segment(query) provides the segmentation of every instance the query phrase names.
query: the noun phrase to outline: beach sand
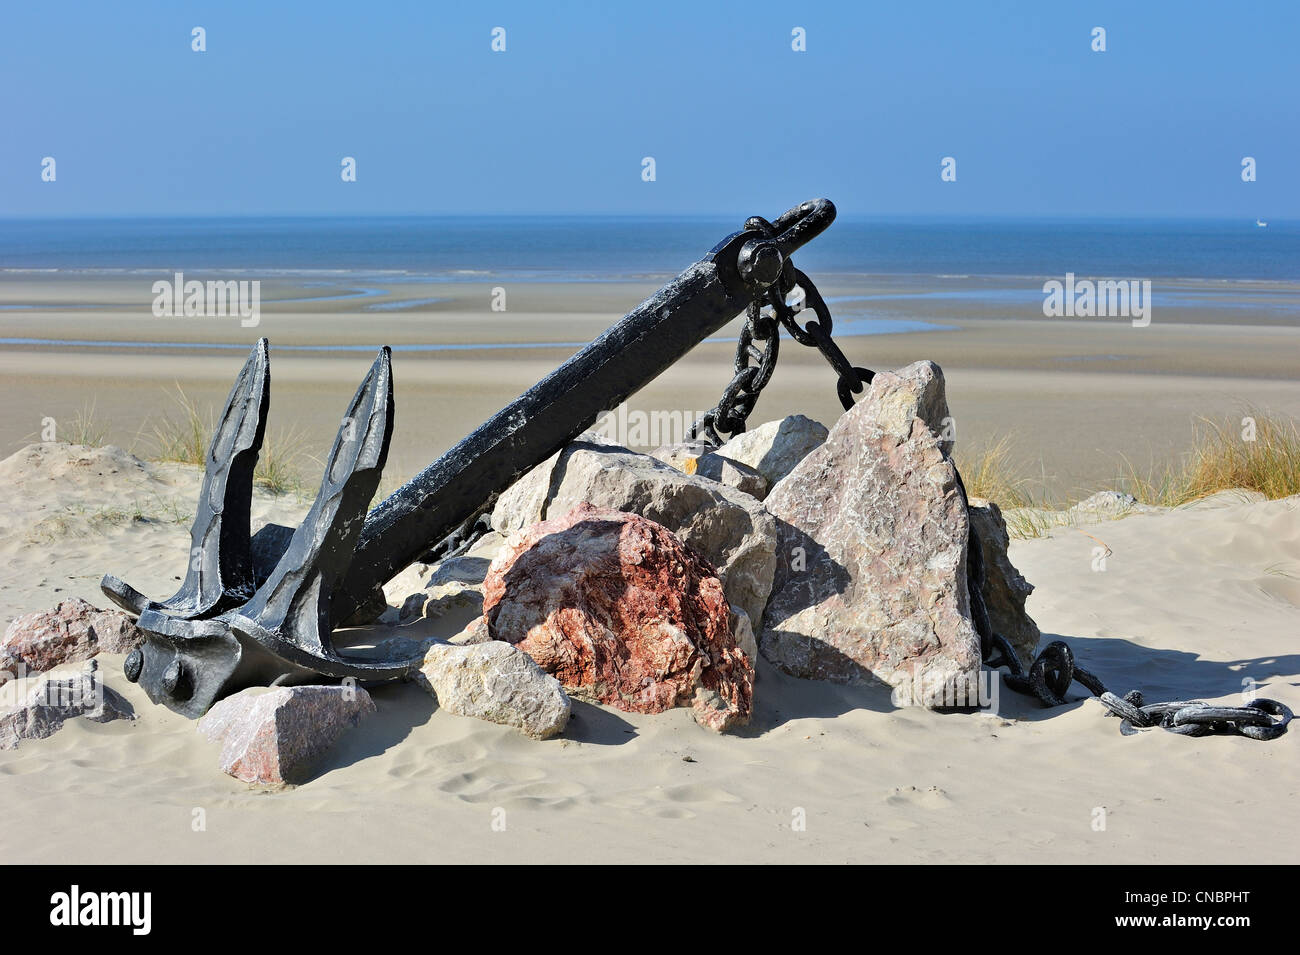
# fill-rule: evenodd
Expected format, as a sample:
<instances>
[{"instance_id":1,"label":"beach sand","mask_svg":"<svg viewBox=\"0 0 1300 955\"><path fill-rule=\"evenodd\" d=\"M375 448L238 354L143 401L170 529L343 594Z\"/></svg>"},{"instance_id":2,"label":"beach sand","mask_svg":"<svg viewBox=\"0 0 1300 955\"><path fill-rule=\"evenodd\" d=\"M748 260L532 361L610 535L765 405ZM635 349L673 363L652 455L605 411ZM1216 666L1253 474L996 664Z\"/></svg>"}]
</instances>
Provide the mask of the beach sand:
<instances>
[{"instance_id":1,"label":"beach sand","mask_svg":"<svg viewBox=\"0 0 1300 955\"><path fill-rule=\"evenodd\" d=\"M53 419L64 435L90 404L109 441L148 458L155 445L151 435L164 415L177 415L176 386L205 408L220 408L248 347L261 334L271 339L272 395L269 434L294 434L306 452L300 461L303 480L312 486L341 415L379 344L393 344L397 412L385 489L398 486L644 299L657 284L616 282L509 283L508 311L492 312L490 284L389 285L383 311L362 311L367 300L274 302L325 294L290 283L265 283L260 325L246 329L234 318L154 318L149 309L151 277L40 280L9 277L0 280L0 303L107 304L96 309L0 310L0 339L226 345L227 349L0 344L0 377L7 400L0 421L0 454L40 439L44 420ZM973 309L939 300L917 315L938 330L841 337L840 344L855 365L887 370L926 357L944 368L961 458L1008 436L1017 466L1035 478L1030 489L1039 498L1074 501L1116 483L1132 466L1140 473L1161 468L1190 447L1198 419L1239 420L1249 407L1300 418L1300 327L1275 324L1269 309L1191 308L1156 312L1149 327L1136 328L1126 319L1043 319L1040 308ZM733 344L703 343L627 403L630 411L665 412L679 421L712 407L730 378ZM801 413L830 424L840 412L831 371L818 352L783 340L777 371L755 410L755 421ZM827 297L888 294L895 287L885 280L840 278L823 284ZM1281 286L1277 296L1300 302L1300 289ZM445 352L404 350L416 346L458 346ZM347 348L340 351L295 350L295 346ZM397 308L436 295L443 301ZM738 322L718 335L735 337Z\"/></svg>"},{"instance_id":2,"label":"beach sand","mask_svg":"<svg viewBox=\"0 0 1300 955\"><path fill-rule=\"evenodd\" d=\"M285 792L262 794L218 772L218 747L199 738L194 723L155 705L121 676L121 656L104 656L100 666L139 714L135 723L72 721L53 737L0 754L0 849L8 862L712 862L1289 862L1300 833L1300 819L1284 810L1300 785L1294 733L1268 744L1241 738L1182 738L1157 729L1127 738L1094 700L1081 699L1051 711L1003 688L994 713L944 713L892 706L887 690L795 680L760 662L754 722L740 733L718 736L696 725L686 709L645 717L578 702L564 737L538 743L508 728L442 712L428 694L409 683L374 690L378 712L336 744L310 782ZM1049 538L1012 542L1011 558L1037 588L1028 605L1048 639L1065 638L1085 665L1118 692L1140 687L1151 700L1197 698L1235 702L1249 677L1262 694L1300 708L1300 657L1294 644L1300 595L1300 499L1251 503L1227 495L1178 510L1053 531ZM0 478L18 485L3 507L4 615L78 595L104 605L95 588L99 573L111 569L154 595L169 592L189 541L185 524L162 520L81 523L108 485L122 506L159 505L197 490L197 469L136 467L120 452L51 446L0 463ZM258 495L256 520L293 518L284 501ZM1104 573L1091 570L1096 538L1113 551Z\"/></svg>"},{"instance_id":3,"label":"beach sand","mask_svg":"<svg viewBox=\"0 0 1300 955\"><path fill-rule=\"evenodd\" d=\"M377 714L341 740L308 784L268 796L220 774L216 747L121 677L121 657L103 657L106 680L136 707L135 723L73 721L53 737L0 754L0 850L8 862L986 862L1291 862L1300 822L1284 809L1300 786L1295 733L1268 744L1241 738L1184 738L1156 730L1128 738L1092 699L1050 710L1004 689L995 714L945 713L892 706L887 690L794 680L760 662L753 725L723 737L697 727L686 709L647 717L579 703L565 736L538 744L507 728L447 714L412 684L376 689ZM1196 417L1237 415L1245 402L1300 418L1300 329L1275 324L1227 325L1218 314L1158 315L1145 330L1117 321L938 315L948 330L845 338L841 343L855 364L886 369L927 357L944 367L961 452L1008 434L1048 495L1069 500L1113 484L1126 456L1140 467L1169 460L1189 446ZM1294 709L1300 705L1297 613L1300 609L1300 499L1256 503L1224 495L1206 503L1013 541L1010 557L1037 588L1027 607L1049 639L1067 639L1083 664L1119 693L1138 687L1151 699L1239 700L1245 678ZM272 429L301 428L310 449L325 448L370 358L364 351L293 351L292 344L579 342L587 340L644 297L650 285L552 283L512 291L508 313L489 312L486 285L442 289L447 303L367 313L346 302L267 307L256 330L229 320L152 319L137 284L86 280L83 288L29 278L2 282L4 301L115 302L113 310L0 311L0 337L249 344L258 333L272 338ZM105 607L97 580L111 571L153 596L171 594L186 552L198 470L180 465L139 465L119 451L46 446L0 462L0 620L79 596ZM6 403L0 422L0 449L7 455L36 440L47 415L64 429L92 399L110 441L149 454L147 435L175 381L199 401L220 405L244 356L239 350L8 345L0 353ZM388 486L405 479L574 351L574 347L395 353L397 415ZM839 410L829 371L821 357L788 341L754 422L799 412L831 424ZM704 410L730 377L730 344L703 345L629 403L633 409ZM258 492L253 521L295 522L307 500ZM1112 550L1105 573L1091 570L1097 538Z\"/></svg>"}]
</instances>

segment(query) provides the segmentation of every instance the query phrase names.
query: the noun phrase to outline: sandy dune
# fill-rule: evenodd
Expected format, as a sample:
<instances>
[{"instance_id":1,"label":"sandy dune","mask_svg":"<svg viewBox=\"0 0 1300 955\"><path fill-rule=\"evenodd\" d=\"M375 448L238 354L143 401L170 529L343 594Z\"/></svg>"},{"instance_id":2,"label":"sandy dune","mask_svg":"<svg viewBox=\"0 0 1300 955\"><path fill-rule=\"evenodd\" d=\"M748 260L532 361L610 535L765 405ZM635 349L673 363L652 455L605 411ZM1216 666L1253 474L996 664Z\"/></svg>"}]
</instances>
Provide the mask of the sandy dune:
<instances>
[{"instance_id":1,"label":"sandy dune","mask_svg":"<svg viewBox=\"0 0 1300 955\"><path fill-rule=\"evenodd\" d=\"M1093 700L1054 710L1004 690L995 716L896 709L883 689L801 682L761 665L754 724L740 734L718 737L696 726L687 710L641 717L579 703L565 737L538 744L507 728L440 712L429 695L409 684L376 690L377 714L334 749L313 781L279 795L258 794L217 771L217 747L201 740L191 722L153 705L120 675L120 657L102 661L109 680L138 710L135 724L74 721L52 738L0 754L0 850L9 862L519 861L1118 862L1291 862L1300 824L1285 808L1300 788L1296 733L1267 744L1240 738L1187 739L1157 730L1126 738ZM1265 694L1300 709L1300 498L1261 503L1227 495L1180 510L1052 531L1052 537L1013 543L1012 558L1038 588L1028 607L1046 634L1066 638L1086 665L1118 692L1141 687L1150 699L1197 698L1234 701L1248 678ZM170 593L188 544L186 514L199 478L193 469L138 464L118 451L43 447L0 462L0 610L5 618L78 594L104 606L95 589L100 573L114 571L155 596ZM258 495L254 520L294 520L305 503ZM1097 538L1111 550L1104 572L1092 570ZM1104 806L1105 830L1093 827Z\"/></svg>"}]
</instances>

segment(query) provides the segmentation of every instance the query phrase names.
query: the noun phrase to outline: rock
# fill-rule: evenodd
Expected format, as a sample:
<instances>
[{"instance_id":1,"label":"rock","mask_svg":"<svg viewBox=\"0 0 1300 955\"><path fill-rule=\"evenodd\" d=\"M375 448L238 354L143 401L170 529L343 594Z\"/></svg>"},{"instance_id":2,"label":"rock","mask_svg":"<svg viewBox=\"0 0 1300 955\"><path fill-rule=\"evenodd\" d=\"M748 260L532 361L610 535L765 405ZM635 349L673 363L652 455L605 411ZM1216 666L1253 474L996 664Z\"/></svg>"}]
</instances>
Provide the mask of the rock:
<instances>
[{"instance_id":1,"label":"rock","mask_svg":"<svg viewBox=\"0 0 1300 955\"><path fill-rule=\"evenodd\" d=\"M542 520L549 514L562 514L584 501L596 507L637 514L663 526L712 563L724 585L728 602L742 607L752 620L759 620L770 591L775 561L775 522L760 503L751 496L695 475L687 475L653 458L605 442L580 440L533 470L500 497L492 516L493 528L508 534Z\"/></svg>"},{"instance_id":2,"label":"rock","mask_svg":"<svg viewBox=\"0 0 1300 955\"><path fill-rule=\"evenodd\" d=\"M413 564L384 586L385 592L400 608L393 623L404 623L424 617L439 617L457 615L467 618L481 616L482 600L482 583L491 561L505 541L505 535L494 531L484 535L462 554L431 564Z\"/></svg>"},{"instance_id":3,"label":"rock","mask_svg":"<svg viewBox=\"0 0 1300 955\"><path fill-rule=\"evenodd\" d=\"M717 450L717 455L754 469L766 479L769 487L780 481L805 457L825 441L828 433L826 427L816 421L801 415L791 415L777 421L767 422L730 439Z\"/></svg>"},{"instance_id":4,"label":"rock","mask_svg":"<svg viewBox=\"0 0 1300 955\"><path fill-rule=\"evenodd\" d=\"M1071 506L1069 510L1078 512L1117 515L1127 511L1136 506L1138 502L1134 496L1126 493L1111 491L1099 491L1087 498Z\"/></svg>"},{"instance_id":5,"label":"rock","mask_svg":"<svg viewBox=\"0 0 1300 955\"><path fill-rule=\"evenodd\" d=\"M721 583L707 562L661 525L637 515L592 507L584 502L558 518L548 520L513 534L493 563L485 583L485 616L493 638L515 644L561 682L572 695L632 712L657 713L676 706L692 706L697 722L719 732L748 722L752 705L753 661L737 649L729 623L729 608Z\"/></svg>"},{"instance_id":6,"label":"rock","mask_svg":"<svg viewBox=\"0 0 1300 955\"><path fill-rule=\"evenodd\" d=\"M732 460L715 453L702 443L685 443L665 446L651 452L651 456L686 474L697 475L733 488L761 500L765 497L769 487L768 479L749 466Z\"/></svg>"},{"instance_id":7,"label":"rock","mask_svg":"<svg viewBox=\"0 0 1300 955\"><path fill-rule=\"evenodd\" d=\"M934 365L925 361L896 374L879 373L854 408L840 418L826 440L773 489L765 503L778 521L780 558L759 644L764 657L794 676L850 683L874 677L896 686L911 685L914 699L928 701L965 681L977 679L981 661L979 640L971 621L966 576L967 515L954 468L920 412L940 422L946 415L942 376Z\"/></svg>"},{"instance_id":8,"label":"rock","mask_svg":"<svg viewBox=\"0 0 1300 955\"><path fill-rule=\"evenodd\" d=\"M729 626L735 643L738 649L748 657L752 664L756 664L758 659L758 647L751 620L746 612L742 609L734 605L729 608Z\"/></svg>"},{"instance_id":9,"label":"rock","mask_svg":"<svg viewBox=\"0 0 1300 955\"><path fill-rule=\"evenodd\" d=\"M984 566L984 583L981 591L993 630L1006 637L1027 669L1034 659L1040 640L1039 628L1025 610L1026 600L1034 589L1011 563L1008 555L1009 537L1001 511L996 503L975 498L969 498L969 517L971 528L978 538Z\"/></svg>"},{"instance_id":10,"label":"rock","mask_svg":"<svg viewBox=\"0 0 1300 955\"><path fill-rule=\"evenodd\" d=\"M450 638L447 642L456 645L469 645L487 642L493 640L486 619L480 616L473 621L459 632Z\"/></svg>"},{"instance_id":11,"label":"rock","mask_svg":"<svg viewBox=\"0 0 1300 955\"><path fill-rule=\"evenodd\" d=\"M531 738L545 739L563 731L571 714L571 702L558 680L544 671L528 655L509 643L490 640L462 645L435 643L429 649L422 667L412 679L435 695L441 708L455 714L515 727Z\"/></svg>"},{"instance_id":12,"label":"rock","mask_svg":"<svg viewBox=\"0 0 1300 955\"><path fill-rule=\"evenodd\" d=\"M84 661L101 652L126 653L142 644L144 637L129 616L118 611L102 611L78 597L60 602L53 610L27 614L12 621L0 642L0 684L25 673L41 673L67 663Z\"/></svg>"},{"instance_id":13,"label":"rock","mask_svg":"<svg viewBox=\"0 0 1300 955\"><path fill-rule=\"evenodd\" d=\"M252 688L218 701L198 723L198 731L210 741L221 743L220 766L225 773L248 783L275 788L306 780L315 761L331 747L346 728L354 727L376 708L368 693L358 686L305 686Z\"/></svg>"},{"instance_id":14,"label":"rock","mask_svg":"<svg viewBox=\"0 0 1300 955\"><path fill-rule=\"evenodd\" d=\"M82 717L98 722L135 718L131 705L117 693L103 684L97 661L91 659L77 672L54 673L41 678L30 690L22 702L0 708L0 749L14 749L24 740L43 739L53 735L69 720Z\"/></svg>"}]
</instances>

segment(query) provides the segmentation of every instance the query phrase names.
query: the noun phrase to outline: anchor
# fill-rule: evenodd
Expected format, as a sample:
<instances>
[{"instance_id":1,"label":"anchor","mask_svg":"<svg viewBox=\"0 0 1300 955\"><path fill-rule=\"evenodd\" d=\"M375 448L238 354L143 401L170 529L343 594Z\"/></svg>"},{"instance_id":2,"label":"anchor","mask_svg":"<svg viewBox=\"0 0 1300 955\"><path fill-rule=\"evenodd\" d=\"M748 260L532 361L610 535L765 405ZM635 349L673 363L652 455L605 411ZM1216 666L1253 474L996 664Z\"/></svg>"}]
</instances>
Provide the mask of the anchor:
<instances>
[{"instance_id":1,"label":"anchor","mask_svg":"<svg viewBox=\"0 0 1300 955\"><path fill-rule=\"evenodd\" d=\"M414 561L452 555L470 545L479 521L498 495L744 310L732 377L717 405L692 426L689 437L713 448L741 431L775 368L782 328L800 344L818 348L835 372L837 396L847 411L874 373L851 364L832 338L832 315L812 281L791 262L791 254L829 227L836 213L830 200L816 198L790 210L771 222L756 216L627 315L366 514L379 483L393 429L393 386L390 348L383 346L348 406L326 462L322 485L306 517L295 530L272 524L249 536L253 477L269 404L269 344L259 339L235 382L206 457L188 572L176 595L155 602L115 576L104 576L100 588L117 604L137 617L146 640L123 663L127 680L140 683L151 700L193 719L201 715L217 700L244 687L334 678L376 684L404 678L424 662L419 649L368 655L335 647L331 636L396 574ZM1007 668L1006 685L1049 706L1062 706L1069 685L1077 681L1099 699L1127 735L1156 725L1184 736L1230 733L1265 741L1284 735L1294 714L1276 700L1257 699L1240 708L1195 700L1148 704L1136 689L1120 697L1076 662L1067 644L1054 640L1025 670L1007 639L993 629L982 595L984 571L978 537L972 526L967 539L967 574L972 616L984 665ZM796 318L806 309L817 317L801 326ZM964 483L957 472L958 492L969 507Z\"/></svg>"},{"instance_id":2,"label":"anchor","mask_svg":"<svg viewBox=\"0 0 1300 955\"><path fill-rule=\"evenodd\" d=\"M385 462L393 427L393 385L390 349L382 348L347 408L326 462L321 487L306 517L293 532L273 524L249 536L253 474L263 437L270 393L268 341L259 340L235 382L207 453L187 575L175 596L154 602L122 580L107 575L100 586L109 598L136 617L146 640L123 664L127 680L139 682L151 700L193 719L203 714L217 699L248 686L309 681L323 677L378 683L404 678L423 662L416 650L377 655L336 648L331 635L396 574L419 558L458 547L500 493L744 311L748 315L736 356L736 374L717 406L691 429L710 445L739 432L775 365L780 322L800 343L818 346L837 373L840 399L847 409L872 373L852 366L830 338L831 314L809 279L793 266L790 255L830 226L836 209L828 199L806 201L772 221L752 216L734 233L366 514ZM800 328L794 317L808 307L819 317Z\"/></svg>"}]
</instances>

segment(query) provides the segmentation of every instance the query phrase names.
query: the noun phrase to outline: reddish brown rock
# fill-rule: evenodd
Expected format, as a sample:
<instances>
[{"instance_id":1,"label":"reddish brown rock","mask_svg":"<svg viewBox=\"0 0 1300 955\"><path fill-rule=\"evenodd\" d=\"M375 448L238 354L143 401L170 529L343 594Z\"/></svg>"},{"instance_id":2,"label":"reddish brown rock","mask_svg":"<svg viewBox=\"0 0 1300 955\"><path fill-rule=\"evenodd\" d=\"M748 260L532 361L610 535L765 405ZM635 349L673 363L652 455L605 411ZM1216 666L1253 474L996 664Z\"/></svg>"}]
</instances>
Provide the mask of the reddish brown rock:
<instances>
[{"instance_id":1,"label":"reddish brown rock","mask_svg":"<svg viewBox=\"0 0 1300 955\"><path fill-rule=\"evenodd\" d=\"M32 613L13 619L0 642L0 684L12 679L24 668L27 674L42 673L64 664L86 660L101 652L125 653L141 645L144 636L126 614L116 611L102 611L80 598L72 598L61 602L52 610Z\"/></svg>"},{"instance_id":2,"label":"reddish brown rock","mask_svg":"<svg viewBox=\"0 0 1300 955\"><path fill-rule=\"evenodd\" d=\"M559 681L570 694L632 712L657 713L676 706L691 706L698 723L720 732L749 721L755 662L738 649L730 626L728 602L713 567L660 524L630 513L598 509L583 502L564 515L515 532L493 562L484 584L484 612L493 638L516 644Z\"/></svg>"}]
</instances>

